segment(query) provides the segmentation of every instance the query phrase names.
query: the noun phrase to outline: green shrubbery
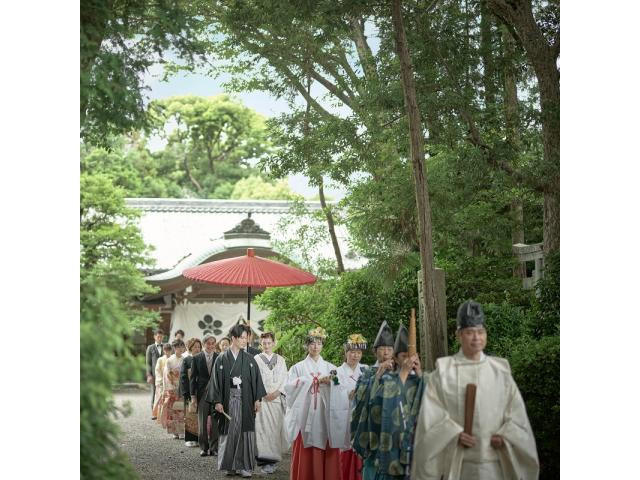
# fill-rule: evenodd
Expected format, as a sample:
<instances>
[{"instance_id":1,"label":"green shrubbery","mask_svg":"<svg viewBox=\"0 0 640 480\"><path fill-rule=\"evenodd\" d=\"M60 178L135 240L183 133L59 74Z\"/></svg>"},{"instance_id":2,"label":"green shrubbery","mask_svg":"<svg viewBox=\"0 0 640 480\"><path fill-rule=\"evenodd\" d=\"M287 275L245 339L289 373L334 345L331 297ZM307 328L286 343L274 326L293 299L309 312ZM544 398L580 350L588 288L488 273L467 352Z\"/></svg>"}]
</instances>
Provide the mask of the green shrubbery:
<instances>
[{"instance_id":1,"label":"green shrubbery","mask_svg":"<svg viewBox=\"0 0 640 480\"><path fill-rule=\"evenodd\" d=\"M560 478L560 345L559 336L555 335L537 339L523 338L515 347L509 358L514 378L524 398L528 414L536 440L541 469L540 478L549 479Z\"/></svg>"},{"instance_id":2,"label":"green shrubbery","mask_svg":"<svg viewBox=\"0 0 640 480\"><path fill-rule=\"evenodd\" d=\"M127 414L127 410L116 407L112 394L112 384L125 380L142 380L143 362L132 354L131 338L135 330L152 325L157 314L132 307L132 299L154 289L146 284L138 266L147 264L147 249L134 222L137 214L125 207L123 189L115 187L107 175L82 173L81 177L80 224L81 255L80 328L81 355L80 368L81 383L80 404L80 469L82 479L130 479L138 477L126 457L118 448L118 428L114 420L116 415Z\"/></svg>"},{"instance_id":3,"label":"green shrubbery","mask_svg":"<svg viewBox=\"0 0 640 480\"><path fill-rule=\"evenodd\" d=\"M304 347L304 338L308 330L316 326L321 326L327 330L329 338L324 347L322 355L326 360L339 365L344 361L342 347L348 335L354 333L361 333L372 345L382 321L386 319L395 332L401 320L407 325L410 308L416 306L417 282L414 270L402 272L390 286L385 286L378 276L372 274L366 270L345 273L336 279L325 280L310 286L276 289L270 289L258 297L257 302L261 307L271 311L265 323L265 328L275 331L278 337L277 351L286 358L288 365L302 360L306 354ZM372 363L376 361L370 348L363 357L363 363ZM406 299L406 305L398 299Z\"/></svg>"},{"instance_id":4,"label":"green shrubbery","mask_svg":"<svg viewBox=\"0 0 640 480\"><path fill-rule=\"evenodd\" d=\"M123 339L133 332L118 297L97 278L88 278L82 285L81 312L80 405L80 448L81 462L80 467L82 479L137 479L137 474L126 457L119 449L119 430L114 420L115 415L127 414L129 410L117 408L113 400L112 385L124 378L130 378L140 370L141 364L132 356L129 346Z\"/></svg>"},{"instance_id":5,"label":"green shrubbery","mask_svg":"<svg viewBox=\"0 0 640 480\"><path fill-rule=\"evenodd\" d=\"M544 277L536 283L537 296L536 296L533 307L534 317L530 327L531 333L536 337L540 337L550 335L559 335L560 321L560 256L559 252L555 252L545 257Z\"/></svg>"}]
</instances>

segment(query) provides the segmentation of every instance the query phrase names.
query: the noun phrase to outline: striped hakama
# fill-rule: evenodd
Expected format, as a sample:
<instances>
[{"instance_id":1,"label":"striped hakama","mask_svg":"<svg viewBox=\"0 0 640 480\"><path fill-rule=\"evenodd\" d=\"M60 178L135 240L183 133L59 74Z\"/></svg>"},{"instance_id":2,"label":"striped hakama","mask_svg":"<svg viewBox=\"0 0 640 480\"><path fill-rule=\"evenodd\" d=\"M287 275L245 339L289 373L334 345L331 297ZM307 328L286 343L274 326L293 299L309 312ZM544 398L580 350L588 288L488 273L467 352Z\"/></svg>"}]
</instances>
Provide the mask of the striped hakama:
<instances>
[{"instance_id":1,"label":"striped hakama","mask_svg":"<svg viewBox=\"0 0 640 480\"><path fill-rule=\"evenodd\" d=\"M256 437L254 431L242 432L242 411L241 390L236 388L230 389L229 409L228 413L231 418L229 426L228 435L219 435L218 470L245 470L250 471L254 469L256 465Z\"/></svg>"}]
</instances>

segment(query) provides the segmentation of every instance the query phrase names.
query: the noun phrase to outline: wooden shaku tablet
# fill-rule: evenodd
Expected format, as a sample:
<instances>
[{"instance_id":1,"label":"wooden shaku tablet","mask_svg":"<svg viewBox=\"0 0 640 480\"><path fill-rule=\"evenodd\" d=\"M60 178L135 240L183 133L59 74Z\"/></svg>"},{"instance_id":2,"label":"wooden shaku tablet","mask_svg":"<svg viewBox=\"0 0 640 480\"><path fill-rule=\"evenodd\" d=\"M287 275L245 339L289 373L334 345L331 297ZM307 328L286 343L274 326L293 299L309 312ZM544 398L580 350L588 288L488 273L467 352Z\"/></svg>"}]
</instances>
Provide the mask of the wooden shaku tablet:
<instances>
[{"instance_id":1,"label":"wooden shaku tablet","mask_svg":"<svg viewBox=\"0 0 640 480\"><path fill-rule=\"evenodd\" d=\"M464 432L472 436L473 420L474 414L477 385L470 383L466 385L465 411Z\"/></svg>"}]
</instances>

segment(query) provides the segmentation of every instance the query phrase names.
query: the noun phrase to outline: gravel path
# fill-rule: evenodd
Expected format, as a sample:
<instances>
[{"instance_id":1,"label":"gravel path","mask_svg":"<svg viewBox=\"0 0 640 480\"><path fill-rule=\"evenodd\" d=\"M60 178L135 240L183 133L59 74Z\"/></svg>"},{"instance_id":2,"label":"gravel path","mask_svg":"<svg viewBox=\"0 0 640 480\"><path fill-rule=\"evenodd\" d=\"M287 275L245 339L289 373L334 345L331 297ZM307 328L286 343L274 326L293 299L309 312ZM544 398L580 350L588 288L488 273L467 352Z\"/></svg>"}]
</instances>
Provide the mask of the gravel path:
<instances>
[{"instance_id":1,"label":"gravel path","mask_svg":"<svg viewBox=\"0 0 640 480\"><path fill-rule=\"evenodd\" d=\"M226 478L242 478L238 477L227 477L225 473L217 470L217 457L199 457L199 448L185 447L183 439L175 440L162 429L160 425L150 419L150 393L142 391L123 391L114 394L117 404L121 405L125 402L130 402L132 409L131 415L125 418L119 418L118 422L122 430L122 448L128 455L139 474L142 480L206 480ZM286 454L276 473L269 475L259 473L259 468L254 471L253 477L274 480L283 480L289 478L290 455Z\"/></svg>"}]
</instances>

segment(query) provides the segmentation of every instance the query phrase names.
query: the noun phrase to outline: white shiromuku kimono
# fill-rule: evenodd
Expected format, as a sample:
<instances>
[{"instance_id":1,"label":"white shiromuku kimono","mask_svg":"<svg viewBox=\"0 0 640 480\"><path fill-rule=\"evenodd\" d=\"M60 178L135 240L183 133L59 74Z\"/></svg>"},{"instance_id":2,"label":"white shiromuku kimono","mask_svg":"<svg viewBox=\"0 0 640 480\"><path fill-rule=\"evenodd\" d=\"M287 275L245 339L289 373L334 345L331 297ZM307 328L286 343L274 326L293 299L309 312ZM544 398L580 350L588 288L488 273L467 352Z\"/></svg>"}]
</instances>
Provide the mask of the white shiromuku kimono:
<instances>
[{"instance_id":1,"label":"white shiromuku kimono","mask_svg":"<svg viewBox=\"0 0 640 480\"><path fill-rule=\"evenodd\" d=\"M411 477L417 480L439 480L443 475L445 480L512 480L536 480L539 474L539 465L535 442L522 397L512 377L508 361L501 358L485 356L479 361L468 360L461 351L454 355L438 359L424 394L416 425ZM459 434L463 431L466 387L467 383L475 383L477 387L472 433L476 438L476 445L471 448L465 448L458 444ZM493 434L502 436L505 446L496 450L489 444Z\"/></svg>"},{"instance_id":2,"label":"white shiromuku kimono","mask_svg":"<svg viewBox=\"0 0 640 480\"><path fill-rule=\"evenodd\" d=\"M302 361L297 363L290 369L284 389L287 399L287 409L285 417L285 426L288 443L293 443L300 432L304 448L314 447L325 450L331 429L330 410L330 391L332 386L318 383L317 379L329 374L331 370L338 370L334 365L323 360L321 355L316 362L309 355ZM329 447L336 448L333 444Z\"/></svg>"},{"instance_id":3,"label":"white shiromuku kimono","mask_svg":"<svg viewBox=\"0 0 640 480\"><path fill-rule=\"evenodd\" d=\"M277 461L282 461L282 455L289 447L284 430L285 400L279 395L272 401L268 402L263 399L260 412L256 413L255 428L257 442L258 458ZM263 353L254 356L260 372L265 389L269 393L276 391L284 392L284 387L288 374L285 359L281 356L275 353L269 358Z\"/></svg>"},{"instance_id":4,"label":"white shiromuku kimono","mask_svg":"<svg viewBox=\"0 0 640 480\"><path fill-rule=\"evenodd\" d=\"M358 379L362 373L362 369L367 366L359 363L353 371L345 361L337 370L339 385L332 385L330 395L330 400L331 408L330 415L332 428L330 434L330 443L332 447L347 450L351 449L350 438L350 425L352 408L353 404L349 398L349 393L355 390L356 384Z\"/></svg>"}]
</instances>

